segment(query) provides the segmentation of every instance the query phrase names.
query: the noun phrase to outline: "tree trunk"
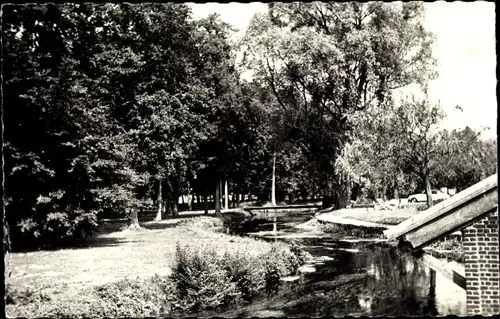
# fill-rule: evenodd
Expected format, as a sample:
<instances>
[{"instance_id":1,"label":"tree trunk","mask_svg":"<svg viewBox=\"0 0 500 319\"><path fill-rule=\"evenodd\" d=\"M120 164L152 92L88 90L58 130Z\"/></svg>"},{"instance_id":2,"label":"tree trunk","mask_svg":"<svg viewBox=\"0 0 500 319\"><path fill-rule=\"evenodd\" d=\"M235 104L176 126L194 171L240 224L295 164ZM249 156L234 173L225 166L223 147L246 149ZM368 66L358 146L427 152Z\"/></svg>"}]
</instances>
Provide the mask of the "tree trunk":
<instances>
[{"instance_id":1,"label":"tree trunk","mask_svg":"<svg viewBox=\"0 0 500 319\"><path fill-rule=\"evenodd\" d=\"M326 188L324 191L322 202L322 207L325 208L329 208L334 206L335 205L334 196L333 197L334 192L333 187L333 183L331 179L328 179L327 183ZM293 196L294 195L290 196L290 200L292 203L292 198Z\"/></svg>"},{"instance_id":2,"label":"tree trunk","mask_svg":"<svg viewBox=\"0 0 500 319\"><path fill-rule=\"evenodd\" d=\"M162 219L166 218L169 214L170 215L171 210L169 205L170 205L168 200L164 200L163 203L162 215Z\"/></svg>"},{"instance_id":3,"label":"tree trunk","mask_svg":"<svg viewBox=\"0 0 500 319\"><path fill-rule=\"evenodd\" d=\"M228 185L227 178L224 183L224 209L227 210L229 209L229 202L228 189Z\"/></svg>"},{"instance_id":4,"label":"tree trunk","mask_svg":"<svg viewBox=\"0 0 500 319\"><path fill-rule=\"evenodd\" d=\"M218 181L216 182L215 197L215 215L217 216L221 216L221 210L220 203L221 205L220 198L220 182Z\"/></svg>"},{"instance_id":5,"label":"tree trunk","mask_svg":"<svg viewBox=\"0 0 500 319\"><path fill-rule=\"evenodd\" d=\"M334 195L334 204L335 202L334 208L335 210L342 209L346 208L346 207L348 203L348 192L349 194L348 187L349 189L348 181L345 175L341 175L339 179L338 180L338 185L335 190Z\"/></svg>"},{"instance_id":6,"label":"tree trunk","mask_svg":"<svg viewBox=\"0 0 500 319\"><path fill-rule=\"evenodd\" d=\"M193 199L191 195L190 183L188 179L187 184L187 191L188 207L188 211L191 211L192 209L192 203Z\"/></svg>"},{"instance_id":7,"label":"tree trunk","mask_svg":"<svg viewBox=\"0 0 500 319\"><path fill-rule=\"evenodd\" d=\"M5 160L4 153L2 148L2 197L3 219L3 238L4 258L6 267L6 271L8 267L8 252L10 252L11 247L10 236L10 232L8 221L6 214L5 197L5 164L4 166ZM2 108L1 117L1 125L2 129L1 134L2 134L1 139L3 146L5 142L4 137L4 113ZM5 278L9 276L10 278L10 271L4 272Z\"/></svg>"},{"instance_id":8,"label":"tree trunk","mask_svg":"<svg viewBox=\"0 0 500 319\"><path fill-rule=\"evenodd\" d=\"M174 215L172 213L172 203L171 199L170 199L166 201L164 205L166 212L164 213L166 216L170 216Z\"/></svg>"},{"instance_id":9,"label":"tree trunk","mask_svg":"<svg viewBox=\"0 0 500 319\"><path fill-rule=\"evenodd\" d=\"M433 206L432 193L430 181L430 177L428 172L426 172L424 176L424 178L426 190L427 203L427 207L429 208Z\"/></svg>"},{"instance_id":10,"label":"tree trunk","mask_svg":"<svg viewBox=\"0 0 500 319\"><path fill-rule=\"evenodd\" d=\"M205 188L204 198L205 208L205 212L203 213L208 214L208 191L206 187Z\"/></svg>"},{"instance_id":11,"label":"tree trunk","mask_svg":"<svg viewBox=\"0 0 500 319\"><path fill-rule=\"evenodd\" d=\"M232 182L231 185L232 187L231 188L232 192L231 193L230 208L234 209L236 207L235 202L236 202L235 197L235 189L234 182Z\"/></svg>"},{"instance_id":12,"label":"tree trunk","mask_svg":"<svg viewBox=\"0 0 500 319\"><path fill-rule=\"evenodd\" d=\"M178 196L176 200L175 198L172 202L172 216L179 216L178 207Z\"/></svg>"},{"instance_id":13,"label":"tree trunk","mask_svg":"<svg viewBox=\"0 0 500 319\"><path fill-rule=\"evenodd\" d=\"M352 186L352 182L350 178L351 177L347 175L347 184L346 195L347 205L350 205L351 198L352 192L351 194Z\"/></svg>"},{"instance_id":14,"label":"tree trunk","mask_svg":"<svg viewBox=\"0 0 500 319\"><path fill-rule=\"evenodd\" d=\"M137 209L136 207L132 207L131 210L131 216L130 225L133 226L139 227L138 214Z\"/></svg>"},{"instance_id":15,"label":"tree trunk","mask_svg":"<svg viewBox=\"0 0 500 319\"><path fill-rule=\"evenodd\" d=\"M184 195L179 196L181 197L181 204L185 204Z\"/></svg>"},{"instance_id":16,"label":"tree trunk","mask_svg":"<svg viewBox=\"0 0 500 319\"><path fill-rule=\"evenodd\" d=\"M155 218L155 221L158 221L162 219L162 182L160 178L159 182L158 197L158 209L157 214Z\"/></svg>"},{"instance_id":17,"label":"tree trunk","mask_svg":"<svg viewBox=\"0 0 500 319\"><path fill-rule=\"evenodd\" d=\"M394 194L393 192L394 199L398 199L399 201L399 192L398 187L399 187L397 179L397 177L394 182Z\"/></svg>"},{"instance_id":18,"label":"tree trunk","mask_svg":"<svg viewBox=\"0 0 500 319\"><path fill-rule=\"evenodd\" d=\"M199 206L200 202L201 204L201 199L199 194L197 194L196 197L197 206Z\"/></svg>"},{"instance_id":19,"label":"tree trunk","mask_svg":"<svg viewBox=\"0 0 500 319\"><path fill-rule=\"evenodd\" d=\"M274 206L276 206L276 193L275 189L276 169L275 161L276 163L276 154L277 153L273 152L273 160L272 173L272 177L271 196L271 204Z\"/></svg>"},{"instance_id":20,"label":"tree trunk","mask_svg":"<svg viewBox=\"0 0 500 319\"><path fill-rule=\"evenodd\" d=\"M224 203L225 199L224 190L224 182L225 181L221 180L220 185L219 192L220 190L220 204L221 210L223 210L225 206Z\"/></svg>"},{"instance_id":21,"label":"tree trunk","mask_svg":"<svg viewBox=\"0 0 500 319\"><path fill-rule=\"evenodd\" d=\"M240 206L240 194L239 187L237 187L235 192L236 196L236 207L239 208Z\"/></svg>"}]
</instances>

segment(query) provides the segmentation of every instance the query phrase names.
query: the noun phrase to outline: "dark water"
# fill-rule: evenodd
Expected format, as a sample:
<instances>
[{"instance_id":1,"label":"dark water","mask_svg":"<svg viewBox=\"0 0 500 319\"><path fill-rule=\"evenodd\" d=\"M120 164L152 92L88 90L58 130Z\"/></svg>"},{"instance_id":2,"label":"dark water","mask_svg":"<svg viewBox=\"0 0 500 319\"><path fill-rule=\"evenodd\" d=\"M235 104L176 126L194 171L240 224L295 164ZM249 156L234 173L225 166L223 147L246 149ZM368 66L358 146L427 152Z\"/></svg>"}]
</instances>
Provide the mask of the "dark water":
<instances>
[{"instance_id":1,"label":"dark water","mask_svg":"<svg viewBox=\"0 0 500 319\"><path fill-rule=\"evenodd\" d=\"M277 234L272 233L273 223L269 221L255 222L250 233L264 233L263 238L267 240L291 240L276 238L284 237L278 235L293 235L293 240L312 255L313 259L303 267L303 272L294 278L287 278L294 281L283 281L280 291L272 295L263 296L247 305L216 314L220 316L266 317L273 316L330 316L363 315L372 316L383 315L394 316L399 315L418 316L423 315L436 316L452 314L457 315L465 315L465 292L446 279L433 271L411 256L402 254L397 248L382 242L362 242L338 240L331 237L315 237L309 233L293 228L294 224L302 223L311 217L305 216L297 216L293 219L277 220Z\"/></svg>"}]
</instances>

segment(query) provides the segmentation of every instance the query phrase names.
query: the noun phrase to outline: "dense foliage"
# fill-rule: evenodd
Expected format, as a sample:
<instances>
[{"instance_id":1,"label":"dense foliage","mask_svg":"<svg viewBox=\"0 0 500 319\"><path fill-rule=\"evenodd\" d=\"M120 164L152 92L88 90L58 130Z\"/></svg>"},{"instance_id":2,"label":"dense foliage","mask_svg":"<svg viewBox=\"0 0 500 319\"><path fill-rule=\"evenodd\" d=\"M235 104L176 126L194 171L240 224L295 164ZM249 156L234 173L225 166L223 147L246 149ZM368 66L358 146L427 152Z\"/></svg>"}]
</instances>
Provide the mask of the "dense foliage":
<instances>
[{"instance_id":1,"label":"dense foliage","mask_svg":"<svg viewBox=\"0 0 500 319\"><path fill-rule=\"evenodd\" d=\"M215 15L195 21L188 5L171 3L113 4L47 4L9 5L2 7L4 160L6 216L14 249L72 244L93 234L101 218L123 216L153 202L158 205L158 219L177 212L179 195L190 195L200 203L215 197L226 180L235 207L246 195L256 195L261 203L273 199L272 190L278 202L308 201L323 195L324 206L344 207L349 197L355 198L364 190L375 196L399 191L403 194L431 185L463 188L496 171L496 142L483 142L472 129L449 132L435 132L408 149L416 125L438 124L437 114L423 103L404 100L404 107L396 108L391 98L393 90L412 83L423 84L433 78L432 37L422 26L423 8L421 3L269 3L269 13L254 16L241 44L233 41L233 28ZM239 70L252 71L253 79L243 79ZM238 50L244 57L241 65L235 61ZM421 145L433 146L424 152Z\"/></svg>"}]
</instances>

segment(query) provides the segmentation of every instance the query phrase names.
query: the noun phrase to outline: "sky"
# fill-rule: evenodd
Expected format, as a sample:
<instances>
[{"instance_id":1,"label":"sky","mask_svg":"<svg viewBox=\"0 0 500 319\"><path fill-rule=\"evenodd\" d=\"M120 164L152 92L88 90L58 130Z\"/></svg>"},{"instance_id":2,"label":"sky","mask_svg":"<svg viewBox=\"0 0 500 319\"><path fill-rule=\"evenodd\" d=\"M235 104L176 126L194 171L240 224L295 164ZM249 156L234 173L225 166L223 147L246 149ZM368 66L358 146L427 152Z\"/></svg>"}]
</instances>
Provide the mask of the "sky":
<instances>
[{"instance_id":1,"label":"sky","mask_svg":"<svg viewBox=\"0 0 500 319\"><path fill-rule=\"evenodd\" d=\"M497 115L496 82L495 6L493 2L478 1L474 2L450 2L438 1L425 4L426 8L426 14L424 22L426 29L434 33L436 40L433 52L437 62L438 78L429 84L429 97L431 101L441 104L446 115L442 126L447 129L460 128L467 126L477 129L487 127L491 128L483 134L484 138L496 137ZM224 21L231 24L239 30L237 36L243 35L251 18L256 12L267 12L267 4L263 3L219 3L191 4L194 19L202 18L214 12L218 13ZM463 109L462 113L454 108L458 105Z\"/></svg>"}]
</instances>

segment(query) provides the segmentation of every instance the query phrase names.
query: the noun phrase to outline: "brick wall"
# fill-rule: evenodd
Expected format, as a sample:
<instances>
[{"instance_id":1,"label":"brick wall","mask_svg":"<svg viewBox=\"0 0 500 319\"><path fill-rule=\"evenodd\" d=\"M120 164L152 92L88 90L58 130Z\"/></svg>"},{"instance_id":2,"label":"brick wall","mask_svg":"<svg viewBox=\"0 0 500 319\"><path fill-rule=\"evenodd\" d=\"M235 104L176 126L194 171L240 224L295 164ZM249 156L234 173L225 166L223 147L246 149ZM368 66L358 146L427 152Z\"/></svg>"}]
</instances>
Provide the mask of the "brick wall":
<instances>
[{"instance_id":1,"label":"brick wall","mask_svg":"<svg viewBox=\"0 0 500 319\"><path fill-rule=\"evenodd\" d=\"M463 242L465 257L465 274L467 286L466 293L468 315L491 315L500 313L500 297L499 293L500 289L499 284L500 279L499 275L500 271L499 254L499 218L497 209L464 230Z\"/></svg>"}]
</instances>

